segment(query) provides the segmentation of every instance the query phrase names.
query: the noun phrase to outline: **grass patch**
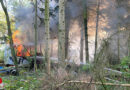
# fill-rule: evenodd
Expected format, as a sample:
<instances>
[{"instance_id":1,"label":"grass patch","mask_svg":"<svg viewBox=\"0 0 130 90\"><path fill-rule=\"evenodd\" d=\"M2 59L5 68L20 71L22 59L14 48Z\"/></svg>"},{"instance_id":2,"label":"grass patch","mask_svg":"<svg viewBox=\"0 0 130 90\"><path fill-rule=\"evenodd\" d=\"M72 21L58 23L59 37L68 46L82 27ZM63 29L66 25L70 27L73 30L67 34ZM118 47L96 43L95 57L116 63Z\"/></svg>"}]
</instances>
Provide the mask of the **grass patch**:
<instances>
[{"instance_id":1,"label":"grass patch","mask_svg":"<svg viewBox=\"0 0 130 90\"><path fill-rule=\"evenodd\" d=\"M40 77L41 79L43 77L43 73L39 71L38 70L37 74L36 74L29 72L28 72L23 75L23 74L19 76L6 76L2 77L4 85L6 85L3 87L7 90L40 90L38 88L40 87L41 83Z\"/></svg>"}]
</instances>

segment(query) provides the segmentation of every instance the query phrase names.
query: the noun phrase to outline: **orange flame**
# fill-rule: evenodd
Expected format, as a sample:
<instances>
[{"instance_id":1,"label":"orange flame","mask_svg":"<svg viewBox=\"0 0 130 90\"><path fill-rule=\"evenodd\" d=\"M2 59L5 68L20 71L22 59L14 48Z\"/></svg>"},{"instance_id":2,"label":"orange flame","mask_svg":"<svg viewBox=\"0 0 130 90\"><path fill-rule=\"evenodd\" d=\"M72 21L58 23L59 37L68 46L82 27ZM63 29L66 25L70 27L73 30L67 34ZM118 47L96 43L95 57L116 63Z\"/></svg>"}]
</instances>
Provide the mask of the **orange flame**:
<instances>
[{"instance_id":1,"label":"orange flame","mask_svg":"<svg viewBox=\"0 0 130 90\"><path fill-rule=\"evenodd\" d=\"M12 36L14 44L21 44L22 42L21 43L20 39L18 39L19 34L20 36L20 31L16 30L13 34Z\"/></svg>"},{"instance_id":2,"label":"orange flame","mask_svg":"<svg viewBox=\"0 0 130 90\"><path fill-rule=\"evenodd\" d=\"M23 47L24 46L21 45L17 46L17 56L23 56L22 49L23 51Z\"/></svg>"},{"instance_id":3,"label":"orange flame","mask_svg":"<svg viewBox=\"0 0 130 90\"><path fill-rule=\"evenodd\" d=\"M17 56L30 56L30 52L29 49L26 49L26 51L23 45L22 46L22 41L17 37L20 35L20 31L16 30L13 34L12 36L14 44L19 46L16 46Z\"/></svg>"}]
</instances>

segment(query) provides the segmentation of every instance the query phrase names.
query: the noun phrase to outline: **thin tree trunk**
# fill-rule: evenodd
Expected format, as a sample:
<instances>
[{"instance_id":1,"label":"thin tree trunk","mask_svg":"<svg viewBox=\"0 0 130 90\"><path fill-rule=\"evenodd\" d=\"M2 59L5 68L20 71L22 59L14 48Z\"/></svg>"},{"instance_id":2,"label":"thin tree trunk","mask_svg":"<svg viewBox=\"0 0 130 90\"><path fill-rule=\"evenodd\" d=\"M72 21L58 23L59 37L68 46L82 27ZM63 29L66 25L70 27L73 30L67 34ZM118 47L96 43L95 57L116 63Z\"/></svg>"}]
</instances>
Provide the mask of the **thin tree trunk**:
<instances>
[{"instance_id":1,"label":"thin tree trunk","mask_svg":"<svg viewBox=\"0 0 130 90\"><path fill-rule=\"evenodd\" d=\"M86 58L86 62L89 62L89 52L88 39L88 12L87 7L86 0L83 0L83 4L84 14L84 24L85 38L85 46Z\"/></svg>"},{"instance_id":2,"label":"thin tree trunk","mask_svg":"<svg viewBox=\"0 0 130 90\"><path fill-rule=\"evenodd\" d=\"M36 73L37 69L36 59L37 53L37 0L35 0L35 27L34 25L35 31L35 50L34 63L34 70Z\"/></svg>"},{"instance_id":3,"label":"thin tree trunk","mask_svg":"<svg viewBox=\"0 0 130 90\"><path fill-rule=\"evenodd\" d=\"M65 32L65 59L69 58L68 57L68 53L69 41L69 32L68 28Z\"/></svg>"},{"instance_id":4,"label":"thin tree trunk","mask_svg":"<svg viewBox=\"0 0 130 90\"><path fill-rule=\"evenodd\" d=\"M118 27L118 33L117 40L118 38L117 43L118 55L118 63L120 63L120 32L119 34L120 31Z\"/></svg>"},{"instance_id":5,"label":"thin tree trunk","mask_svg":"<svg viewBox=\"0 0 130 90\"><path fill-rule=\"evenodd\" d=\"M16 67L17 74L19 74L18 68L18 64L17 59L13 45L14 45L13 42L12 35L10 22L9 17L7 10L7 9L4 4L3 0L0 0L1 4L5 14L6 18L8 31L9 41L10 46L11 50L11 54L14 61L15 69Z\"/></svg>"},{"instance_id":6,"label":"thin tree trunk","mask_svg":"<svg viewBox=\"0 0 130 90\"><path fill-rule=\"evenodd\" d=\"M120 21L117 25L118 34L117 35L117 55L118 61L116 61L116 63L120 63ZM117 2L117 8L120 8L120 1L119 0L115 1ZM122 18L118 15L117 15L120 20Z\"/></svg>"},{"instance_id":7,"label":"thin tree trunk","mask_svg":"<svg viewBox=\"0 0 130 90\"><path fill-rule=\"evenodd\" d=\"M83 27L80 32L81 32L81 36L80 45L80 61L83 62L83 55L84 57L83 53L84 41L84 32Z\"/></svg>"},{"instance_id":8,"label":"thin tree trunk","mask_svg":"<svg viewBox=\"0 0 130 90\"><path fill-rule=\"evenodd\" d=\"M66 27L65 30L66 28L65 33L65 59L69 60L68 59L68 55L69 51L68 53L69 47L69 33L70 29L69 31L70 25L70 21L71 23L70 16L70 12L71 14L70 10L71 11L69 7L67 6L65 6L66 10L65 8L65 13L68 13L66 14L65 15L65 21L66 19L65 24L66 22L65 27Z\"/></svg>"},{"instance_id":9,"label":"thin tree trunk","mask_svg":"<svg viewBox=\"0 0 130 90\"><path fill-rule=\"evenodd\" d=\"M99 16L100 4L100 0L98 0L97 6L97 10L96 13L97 11L96 22L96 28L95 41L95 48L94 61L96 59L96 55L97 51L96 53L97 49L97 45L98 33L99 21Z\"/></svg>"},{"instance_id":10,"label":"thin tree trunk","mask_svg":"<svg viewBox=\"0 0 130 90\"><path fill-rule=\"evenodd\" d=\"M64 62L65 58L65 0L59 0L59 25L58 38L58 60L61 61L62 61L62 64Z\"/></svg>"},{"instance_id":11,"label":"thin tree trunk","mask_svg":"<svg viewBox=\"0 0 130 90\"><path fill-rule=\"evenodd\" d=\"M45 60L46 60L48 64L47 65L47 71L50 76L50 43L49 45L50 41L50 36L49 23L49 0L45 0L45 27L46 37L45 35L46 40L45 43L46 41L45 55Z\"/></svg>"},{"instance_id":12,"label":"thin tree trunk","mask_svg":"<svg viewBox=\"0 0 130 90\"><path fill-rule=\"evenodd\" d=\"M51 53L50 57L54 56L53 55L53 38L51 41Z\"/></svg>"},{"instance_id":13,"label":"thin tree trunk","mask_svg":"<svg viewBox=\"0 0 130 90\"><path fill-rule=\"evenodd\" d=\"M128 55L130 58L130 32L129 30L129 34L128 43Z\"/></svg>"}]
</instances>

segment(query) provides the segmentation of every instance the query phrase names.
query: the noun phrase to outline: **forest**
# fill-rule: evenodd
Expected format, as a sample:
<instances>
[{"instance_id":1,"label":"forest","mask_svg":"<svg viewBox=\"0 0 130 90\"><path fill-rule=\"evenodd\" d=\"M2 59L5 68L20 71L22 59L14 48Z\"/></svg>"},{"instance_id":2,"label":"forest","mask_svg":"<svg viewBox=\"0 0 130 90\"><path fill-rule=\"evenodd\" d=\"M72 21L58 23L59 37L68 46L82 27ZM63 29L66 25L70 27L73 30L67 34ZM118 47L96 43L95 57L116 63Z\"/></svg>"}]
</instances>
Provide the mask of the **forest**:
<instances>
[{"instance_id":1,"label":"forest","mask_svg":"<svg viewBox=\"0 0 130 90\"><path fill-rule=\"evenodd\" d=\"M130 0L0 0L0 90L130 90Z\"/></svg>"}]
</instances>

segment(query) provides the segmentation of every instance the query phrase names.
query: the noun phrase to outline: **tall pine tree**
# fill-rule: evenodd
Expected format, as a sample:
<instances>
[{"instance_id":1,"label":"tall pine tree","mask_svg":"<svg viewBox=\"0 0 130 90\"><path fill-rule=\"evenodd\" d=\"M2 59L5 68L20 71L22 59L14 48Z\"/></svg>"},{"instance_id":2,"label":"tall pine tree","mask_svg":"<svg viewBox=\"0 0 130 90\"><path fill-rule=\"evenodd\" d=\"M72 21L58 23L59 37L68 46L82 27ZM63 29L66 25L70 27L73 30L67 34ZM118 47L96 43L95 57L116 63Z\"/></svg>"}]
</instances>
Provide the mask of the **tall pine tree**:
<instances>
[{"instance_id":1,"label":"tall pine tree","mask_svg":"<svg viewBox=\"0 0 130 90\"><path fill-rule=\"evenodd\" d=\"M47 71L49 75L50 73L50 43L49 45L50 41L50 31L49 26L50 28L49 21L49 0L45 0L45 36L46 40L45 38L46 42L45 40L46 45L45 50L45 60L48 62L47 67Z\"/></svg>"},{"instance_id":2,"label":"tall pine tree","mask_svg":"<svg viewBox=\"0 0 130 90\"><path fill-rule=\"evenodd\" d=\"M85 48L86 58L86 62L89 62L89 52L88 39L88 11L87 7L86 0L83 0L83 5L84 13L83 11L84 15L83 13L84 17L84 26L85 40Z\"/></svg>"},{"instance_id":3,"label":"tall pine tree","mask_svg":"<svg viewBox=\"0 0 130 90\"><path fill-rule=\"evenodd\" d=\"M35 0L35 26L34 24L35 32L35 50L34 63L34 71L38 71L37 70L36 58L37 54L37 0Z\"/></svg>"},{"instance_id":4,"label":"tall pine tree","mask_svg":"<svg viewBox=\"0 0 130 90\"><path fill-rule=\"evenodd\" d=\"M58 38L58 60L64 62L65 58L65 0L59 0L59 25Z\"/></svg>"}]
</instances>

